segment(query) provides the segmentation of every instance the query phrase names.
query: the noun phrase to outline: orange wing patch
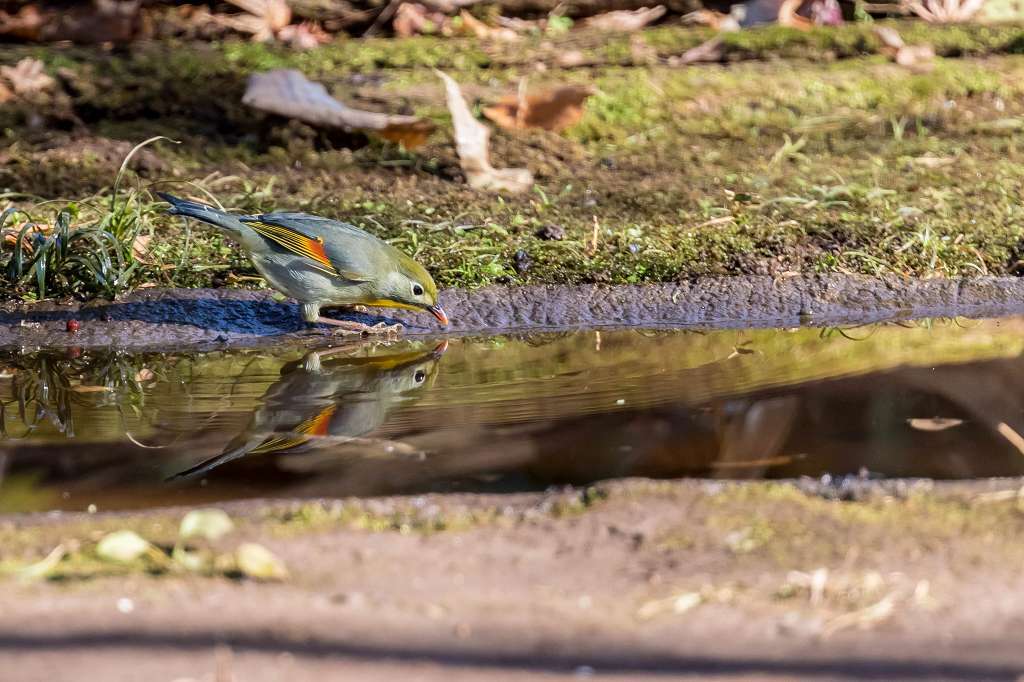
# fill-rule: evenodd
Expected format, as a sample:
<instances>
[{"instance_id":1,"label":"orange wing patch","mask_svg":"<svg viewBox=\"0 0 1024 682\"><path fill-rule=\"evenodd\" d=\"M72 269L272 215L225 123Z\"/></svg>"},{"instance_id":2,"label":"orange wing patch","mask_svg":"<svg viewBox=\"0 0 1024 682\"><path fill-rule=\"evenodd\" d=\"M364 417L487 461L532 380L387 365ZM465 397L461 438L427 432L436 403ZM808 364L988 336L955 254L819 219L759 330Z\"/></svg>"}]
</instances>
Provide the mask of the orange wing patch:
<instances>
[{"instance_id":1,"label":"orange wing patch","mask_svg":"<svg viewBox=\"0 0 1024 682\"><path fill-rule=\"evenodd\" d=\"M337 409L336 403L328 406L316 415L298 424L290 434L271 437L255 448L251 450L249 454L264 454L292 449L304 444L316 437L328 436L330 421Z\"/></svg>"},{"instance_id":2,"label":"orange wing patch","mask_svg":"<svg viewBox=\"0 0 1024 682\"><path fill-rule=\"evenodd\" d=\"M276 225L255 221L246 221L246 224L259 234L293 253L313 261L313 267L329 275L340 277L340 274L327 255L322 237L310 237L296 230Z\"/></svg>"}]
</instances>

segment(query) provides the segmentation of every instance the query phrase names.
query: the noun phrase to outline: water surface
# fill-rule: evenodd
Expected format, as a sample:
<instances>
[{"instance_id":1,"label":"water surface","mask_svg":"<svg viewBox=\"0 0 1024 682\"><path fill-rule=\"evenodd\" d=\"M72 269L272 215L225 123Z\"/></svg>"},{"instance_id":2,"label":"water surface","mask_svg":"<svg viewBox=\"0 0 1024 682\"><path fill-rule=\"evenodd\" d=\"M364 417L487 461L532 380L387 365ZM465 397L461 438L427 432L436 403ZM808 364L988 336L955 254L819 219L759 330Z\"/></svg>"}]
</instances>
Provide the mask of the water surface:
<instances>
[{"instance_id":1,"label":"water surface","mask_svg":"<svg viewBox=\"0 0 1024 682\"><path fill-rule=\"evenodd\" d=\"M372 344L355 347L166 354L68 349L0 351L0 511L137 508L253 497L362 496L433 491L515 491L628 476L740 478L777 478L848 474L958 478L1024 474L1024 319L983 321L943 320L843 329L582 332Z\"/></svg>"}]
</instances>

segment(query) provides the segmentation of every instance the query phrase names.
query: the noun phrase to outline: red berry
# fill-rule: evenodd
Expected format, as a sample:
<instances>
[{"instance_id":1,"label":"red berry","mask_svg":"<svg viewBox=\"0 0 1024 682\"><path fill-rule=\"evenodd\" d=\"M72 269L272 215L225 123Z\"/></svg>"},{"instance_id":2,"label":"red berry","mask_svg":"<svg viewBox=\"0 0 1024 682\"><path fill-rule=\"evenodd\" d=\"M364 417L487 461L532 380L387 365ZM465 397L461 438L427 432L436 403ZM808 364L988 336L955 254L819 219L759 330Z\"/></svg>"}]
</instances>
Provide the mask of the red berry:
<instances>
[{"instance_id":1,"label":"red berry","mask_svg":"<svg viewBox=\"0 0 1024 682\"><path fill-rule=\"evenodd\" d=\"M67 332L72 333L76 333L79 329L80 325L79 321L73 319L69 319L66 324L66 328Z\"/></svg>"}]
</instances>

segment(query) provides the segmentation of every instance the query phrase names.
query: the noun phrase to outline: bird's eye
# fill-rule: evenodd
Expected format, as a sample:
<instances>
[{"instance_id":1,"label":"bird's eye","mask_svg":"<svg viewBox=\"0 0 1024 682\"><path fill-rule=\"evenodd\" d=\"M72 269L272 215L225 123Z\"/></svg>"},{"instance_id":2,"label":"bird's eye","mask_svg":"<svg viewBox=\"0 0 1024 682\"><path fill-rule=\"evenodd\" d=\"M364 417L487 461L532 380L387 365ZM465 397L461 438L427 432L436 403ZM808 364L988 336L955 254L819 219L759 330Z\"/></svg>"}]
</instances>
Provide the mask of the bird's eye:
<instances>
[{"instance_id":1,"label":"bird's eye","mask_svg":"<svg viewBox=\"0 0 1024 682\"><path fill-rule=\"evenodd\" d=\"M414 380L418 383L424 382L425 377L425 372L422 370L417 370L414 376Z\"/></svg>"},{"instance_id":2,"label":"bird's eye","mask_svg":"<svg viewBox=\"0 0 1024 682\"><path fill-rule=\"evenodd\" d=\"M419 296L423 295L424 291L421 285L417 284L413 284L412 288L412 292L414 296Z\"/></svg>"}]
</instances>

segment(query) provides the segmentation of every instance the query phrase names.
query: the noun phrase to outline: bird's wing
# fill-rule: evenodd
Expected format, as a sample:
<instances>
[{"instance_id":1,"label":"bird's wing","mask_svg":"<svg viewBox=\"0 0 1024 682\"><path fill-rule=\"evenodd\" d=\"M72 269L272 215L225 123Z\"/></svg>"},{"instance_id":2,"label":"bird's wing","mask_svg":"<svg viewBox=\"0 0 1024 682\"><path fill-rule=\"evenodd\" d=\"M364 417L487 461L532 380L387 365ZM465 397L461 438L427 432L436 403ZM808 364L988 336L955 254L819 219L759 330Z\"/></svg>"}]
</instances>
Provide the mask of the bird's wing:
<instances>
[{"instance_id":1,"label":"bird's wing","mask_svg":"<svg viewBox=\"0 0 1024 682\"><path fill-rule=\"evenodd\" d=\"M242 217L242 221L260 235L287 250L309 260L311 266L329 275L342 278L351 282L360 282L369 281L368 277L361 273L361 268L354 267L335 256L336 248L329 254L324 238L325 234L335 235L340 231L351 237L370 237L357 228L337 221L301 213L272 213Z\"/></svg>"}]
</instances>

